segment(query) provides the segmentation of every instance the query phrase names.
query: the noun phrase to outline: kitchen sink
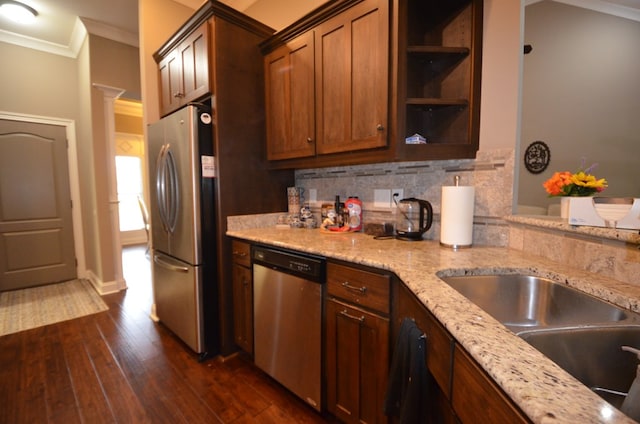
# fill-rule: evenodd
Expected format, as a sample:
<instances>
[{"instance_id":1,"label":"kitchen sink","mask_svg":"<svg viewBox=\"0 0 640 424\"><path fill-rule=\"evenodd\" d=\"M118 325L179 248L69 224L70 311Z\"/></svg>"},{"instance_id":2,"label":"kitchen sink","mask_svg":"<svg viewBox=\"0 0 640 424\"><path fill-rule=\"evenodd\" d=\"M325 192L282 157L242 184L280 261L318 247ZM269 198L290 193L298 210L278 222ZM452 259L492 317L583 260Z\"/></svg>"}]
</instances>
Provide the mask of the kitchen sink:
<instances>
[{"instance_id":1,"label":"kitchen sink","mask_svg":"<svg viewBox=\"0 0 640 424\"><path fill-rule=\"evenodd\" d=\"M629 346L640 349L640 326L636 325L588 327L569 329L522 332L519 336L554 362L578 380L591 389L616 408L620 407L635 377L638 360L635 354L621 350L621 346Z\"/></svg>"},{"instance_id":2,"label":"kitchen sink","mask_svg":"<svg viewBox=\"0 0 640 424\"><path fill-rule=\"evenodd\" d=\"M624 309L572 288L542 277L518 274L507 274L503 275L475 275L439 277L449 285L515 333L536 328L589 326L630 320L640 325L638 317Z\"/></svg>"},{"instance_id":3,"label":"kitchen sink","mask_svg":"<svg viewBox=\"0 0 640 424\"><path fill-rule=\"evenodd\" d=\"M636 355L620 348L626 345L640 350L640 315L624 309L565 285L541 277L519 274L440 276L442 280L492 316L616 408L620 407L635 377L638 360Z\"/></svg>"}]
</instances>

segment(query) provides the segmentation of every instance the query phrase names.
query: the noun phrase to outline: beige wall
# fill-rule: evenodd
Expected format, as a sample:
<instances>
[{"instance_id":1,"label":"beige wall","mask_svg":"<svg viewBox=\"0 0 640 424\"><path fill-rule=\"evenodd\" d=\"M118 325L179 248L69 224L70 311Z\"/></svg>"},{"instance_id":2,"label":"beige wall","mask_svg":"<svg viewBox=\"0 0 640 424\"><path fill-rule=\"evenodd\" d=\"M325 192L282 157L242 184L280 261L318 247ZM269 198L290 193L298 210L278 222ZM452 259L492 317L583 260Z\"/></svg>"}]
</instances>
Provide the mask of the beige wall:
<instances>
[{"instance_id":1,"label":"beige wall","mask_svg":"<svg viewBox=\"0 0 640 424\"><path fill-rule=\"evenodd\" d=\"M124 89L123 97L134 99L140 99L141 92L140 75L139 52L138 48L125 44L117 42L98 36L90 34L89 36L91 49L90 64L91 68L91 82Z\"/></svg>"},{"instance_id":2,"label":"beige wall","mask_svg":"<svg viewBox=\"0 0 640 424\"><path fill-rule=\"evenodd\" d=\"M264 23L277 31L289 25L305 15L310 11L326 3L326 0L308 0L302 1L280 0L272 0L268 1L257 1L250 6L244 13Z\"/></svg>"},{"instance_id":3,"label":"beige wall","mask_svg":"<svg viewBox=\"0 0 640 424\"><path fill-rule=\"evenodd\" d=\"M113 283L117 277L115 267L114 248L112 234L120 230L112 228L109 182L109 169L114 166L110 154L112 150L109 144L113 141L108 139L105 122L104 91L92 85L99 84L123 90L132 98L138 97L140 90L139 77L140 73L138 48L89 34L89 52L91 111L92 128L91 132L93 153L92 162L92 169L86 172L93 172L94 178L94 185L95 207L93 213L97 227L95 232L97 247L95 260L100 263L100 271L96 270L98 278L105 283Z\"/></svg>"},{"instance_id":4,"label":"beige wall","mask_svg":"<svg viewBox=\"0 0 640 424\"><path fill-rule=\"evenodd\" d=\"M586 167L596 162L595 176L608 179L609 187L602 195L640 197L640 167L636 164L640 154L640 58L640 22L613 16L555 2L544 1L525 8L525 43L533 45L533 51L524 57L522 132L521 151L536 140L543 140L551 149L551 161L547 170L540 174L530 174L523 166L520 171L519 195L520 203L546 207L552 203L559 203L558 199L549 199L541 185L556 171L576 171L581 165L582 157L586 159Z\"/></svg>"},{"instance_id":5,"label":"beige wall","mask_svg":"<svg viewBox=\"0 0 640 424\"><path fill-rule=\"evenodd\" d=\"M509 0L484 0L484 11L483 52L481 96L480 141L480 150L489 150L515 147L519 134L518 122L519 118L519 92L522 53L522 40L520 32L522 11L522 6L519 1Z\"/></svg>"},{"instance_id":6,"label":"beige wall","mask_svg":"<svg viewBox=\"0 0 640 424\"><path fill-rule=\"evenodd\" d=\"M35 115L72 119L77 119L78 109L77 101L78 95L78 70L74 59L55 55L0 42L0 55L2 62L0 69L0 110Z\"/></svg>"}]
</instances>

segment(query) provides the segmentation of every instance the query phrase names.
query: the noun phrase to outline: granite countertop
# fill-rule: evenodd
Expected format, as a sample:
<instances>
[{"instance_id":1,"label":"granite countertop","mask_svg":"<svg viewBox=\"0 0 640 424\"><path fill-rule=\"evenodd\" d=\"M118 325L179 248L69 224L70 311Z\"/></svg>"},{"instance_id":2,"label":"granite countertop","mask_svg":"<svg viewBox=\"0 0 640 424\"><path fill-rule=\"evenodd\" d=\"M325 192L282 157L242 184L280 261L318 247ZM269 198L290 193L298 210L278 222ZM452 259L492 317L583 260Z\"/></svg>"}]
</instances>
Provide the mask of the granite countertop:
<instances>
[{"instance_id":1,"label":"granite countertop","mask_svg":"<svg viewBox=\"0 0 640 424\"><path fill-rule=\"evenodd\" d=\"M231 230L226 233L231 237L309 253L392 271L406 284L478 363L535 423L627 423L635 422L614 408L539 352L441 280L437 275L486 274L498 272L523 272L564 282L569 285L633 311L640 312L640 287L628 284L526 255L516 250L497 247L475 247L455 251L442 247L435 241L410 242L392 239L378 240L362 233L328 233L318 230L269 228Z\"/></svg>"},{"instance_id":2,"label":"granite countertop","mask_svg":"<svg viewBox=\"0 0 640 424\"><path fill-rule=\"evenodd\" d=\"M533 215L512 215L504 218L510 222L529 225L577 234L613 240L617 240L636 245L640 245L640 231L636 230L622 229L616 229L600 227L571 225L567 221L555 216Z\"/></svg>"}]
</instances>

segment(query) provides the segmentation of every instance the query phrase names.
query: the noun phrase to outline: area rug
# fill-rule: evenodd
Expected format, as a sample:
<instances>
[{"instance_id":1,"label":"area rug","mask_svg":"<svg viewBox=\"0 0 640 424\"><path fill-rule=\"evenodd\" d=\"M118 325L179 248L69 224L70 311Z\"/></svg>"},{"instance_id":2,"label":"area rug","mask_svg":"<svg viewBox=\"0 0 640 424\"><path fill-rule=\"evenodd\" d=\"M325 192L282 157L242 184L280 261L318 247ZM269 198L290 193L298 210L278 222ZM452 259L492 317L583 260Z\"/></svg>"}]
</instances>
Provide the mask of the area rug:
<instances>
[{"instance_id":1,"label":"area rug","mask_svg":"<svg viewBox=\"0 0 640 424\"><path fill-rule=\"evenodd\" d=\"M38 287L4 292L0 293L0 336L14 333L76 318L108 310L107 306L88 281L83 279L76 279L71 281Z\"/></svg>"}]
</instances>

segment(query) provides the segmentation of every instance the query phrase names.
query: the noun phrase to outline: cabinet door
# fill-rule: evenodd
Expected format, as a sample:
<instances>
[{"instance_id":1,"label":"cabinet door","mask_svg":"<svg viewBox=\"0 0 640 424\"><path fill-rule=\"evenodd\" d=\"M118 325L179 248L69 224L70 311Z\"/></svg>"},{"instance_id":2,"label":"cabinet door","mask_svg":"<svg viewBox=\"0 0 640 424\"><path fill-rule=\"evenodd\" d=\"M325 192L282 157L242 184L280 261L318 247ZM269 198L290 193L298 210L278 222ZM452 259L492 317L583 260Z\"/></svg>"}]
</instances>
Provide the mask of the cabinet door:
<instances>
[{"instance_id":1,"label":"cabinet door","mask_svg":"<svg viewBox=\"0 0 640 424\"><path fill-rule=\"evenodd\" d=\"M315 155L315 121L314 56L314 32L310 31L290 42L276 49L265 57L267 136L267 154L269 160L274 160L307 157Z\"/></svg>"},{"instance_id":2,"label":"cabinet door","mask_svg":"<svg viewBox=\"0 0 640 424\"><path fill-rule=\"evenodd\" d=\"M209 29L208 22L205 22L184 40L179 47L179 53L182 65L182 100L184 104L197 99L205 95L210 92L209 65Z\"/></svg>"},{"instance_id":3,"label":"cabinet door","mask_svg":"<svg viewBox=\"0 0 640 424\"><path fill-rule=\"evenodd\" d=\"M165 115L180 107L182 103L183 92L182 81L182 63L176 49L159 62L160 86L160 101L161 115Z\"/></svg>"},{"instance_id":4,"label":"cabinet door","mask_svg":"<svg viewBox=\"0 0 640 424\"><path fill-rule=\"evenodd\" d=\"M383 411L383 406L389 366L389 321L385 318L348 305L330 298L326 304L326 355L327 389L327 407L330 413L346 423L383 423L388 421Z\"/></svg>"},{"instance_id":5,"label":"cabinet door","mask_svg":"<svg viewBox=\"0 0 640 424\"><path fill-rule=\"evenodd\" d=\"M318 135L317 154L324 154L382 147L387 145L389 44L388 37L388 0L366 0L320 25L317 30L316 63L316 84L317 90L316 111Z\"/></svg>"},{"instance_id":6,"label":"cabinet door","mask_svg":"<svg viewBox=\"0 0 640 424\"><path fill-rule=\"evenodd\" d=\"M456 345L454 353L454 361L452 391L452 403L454 411L462 423L475 423L479 422L494 423L525 423L530 422L497 385L475 362L460 346Z\"/></svg>"},{"instance_id":7,"label":"cabinet door","mask_svg":"<svg viewBox=\"0 0 640 424\"><path fill-rule=\"evenodd\" d=\"M245 351L251 354L253 353L253 297L252 276L251 269L234 262L233 267L233 289L234 323L234 335L236 344Z\"/></svg>"},{"instance_id":8,"label":"cabinet door","mask_svg":"<svg viewBox=\"0 0 640 424\"><path fill-rule=\"evenodd\" d=\"M192 33L179 45L158 63L160 79L160 103L161 115L166 115L176 110L187 103L202 97L211 92L209 72L209 25L206 21Z\"/></svg>"}]
</instances>

